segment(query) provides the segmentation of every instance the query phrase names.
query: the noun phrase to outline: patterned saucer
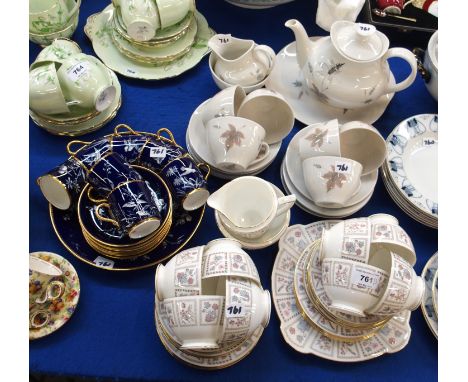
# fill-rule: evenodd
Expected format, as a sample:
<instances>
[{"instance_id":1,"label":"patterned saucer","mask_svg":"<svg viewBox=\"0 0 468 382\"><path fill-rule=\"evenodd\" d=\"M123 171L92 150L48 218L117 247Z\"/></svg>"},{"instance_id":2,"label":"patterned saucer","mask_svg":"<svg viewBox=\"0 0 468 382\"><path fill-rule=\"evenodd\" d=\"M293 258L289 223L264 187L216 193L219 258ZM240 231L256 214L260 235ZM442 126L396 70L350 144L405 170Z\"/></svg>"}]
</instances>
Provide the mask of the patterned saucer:
<instances>
[{"instance_id":1,"label":"patterned saucer","mask_svg":"<svg viewBox=\"0 0 468 382\"><path fill-rule=\"evenodd\" d=\"M158 335L163 345L170 354L181 362L193 367L208 370L216 370L229 367L239 362L251 353L258 342L263 332L264 328L261 326L255 331L251 337L228 351L222 348L217 351L211 351L206 354L199 352L196 355L194 351L182 351L170 340L162 327L155 309L155 324Z\"/></svg>"},{"instance_id":2,"label":"patterned saucer","mask_svg":"<svg viewBox=\"0 0 468 382\"><path fill-rule=\"evenodd\" d=\"M78 219L78 215L75 208L67 210L60 210L54 207L50 203L49 210L52 224L55 232L59 239L68 251L81 260L95 267L113 271L123 271L134 270L149 267L157 264L167 259L182 249L188 242L196 232L201 222L206 206L190 212L183 210L181 206L174 206L172 224L170 231L162 243L157 246L153 251L145 255L132 258L119 259L108 257L98 253L88 244L83 236Z\"/></svg>"},{"instance_id":3,"label":"patterned saucer","mask_svg":"<svg viewBox=\"0 0 468 382\"><path fill-rule=\"evenodd\" d=\"M76 271L72 265L68 260L57 254L49 252L32 252L30 255L47 261L60 268L65 276L65 292L61 298L48 303L47 309L51 311L51 318L46 325L38 329L29 329L29 340L35 340L48 335L54 332L64 325L70 318L74 312L78 303L80 295L80 282Z\"/></svg>"},{"instance_id":4,"label":"patterned saucer","mask_svg":"<svg viewBox=\"0 0 468 382\"><path fill-rule=\"evenodd\" d=\"M328 228L337 222L319 221L308 225L296 225L289 227L279 242L279 251L276 257L272 274L273 301L279 318L281 322L281 332L286 342L297 351L306 354L313 354L323 358L340 362L358 362L374 358L386 353L394 353L404 348L409 341L411 330L409 324L410 312L406 312L394 317L374 335L370 338L353 342L338 341L330 338L314 327L302 317L297 305L294 290L294 274L298 260L303 252L316 240L320 238L323 230Z\"/></svg>"},{"instance_id":5,"label":"patterned saucer","mask_svg":"<svg viewBox=\"0 0 468 382\"><path fill-rule=\"evenodd\" d=\"M432 289L434 280L438 269L438 251L428 260L422 272L421 276L425 282L425 290L423 300L421 307L424 317L430 329L436 338L438 339L438 317L436 313L433 298L433 293Z\"/></svg>"}]
</instances>

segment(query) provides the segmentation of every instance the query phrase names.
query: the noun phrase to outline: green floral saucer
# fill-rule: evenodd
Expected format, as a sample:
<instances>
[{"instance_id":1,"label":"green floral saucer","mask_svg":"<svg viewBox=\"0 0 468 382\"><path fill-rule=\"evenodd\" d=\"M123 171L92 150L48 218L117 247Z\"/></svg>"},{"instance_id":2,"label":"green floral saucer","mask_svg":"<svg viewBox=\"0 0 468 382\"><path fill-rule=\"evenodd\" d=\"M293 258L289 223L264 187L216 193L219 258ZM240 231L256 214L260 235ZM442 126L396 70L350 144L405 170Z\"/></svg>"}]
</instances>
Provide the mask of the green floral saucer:
<instances>
[{"instance_id":1,"label":"green floral saucer","mask_svg":"<svg viewBox=\"0 0 468 382\"><path fill-rule=\"evenodd\" d=\"M186 54L179 58L169 62L154 64L141 63L131 59L119 51L112 38L113 26L113 20L114 6L111 4L100 13L94 14L88 17L85 27L85 32L92 42L93 47L98 57L111 69L115 72L127 77L148 80L158 80L177 76L190 69L200 62L202 58L210 52L206 42L216 33L209 26L204 16L196 11L195 15L197 23L197 31L194 42L190 50Z\"/></svg>"},{"instance_id":2,"label":"green floral saucer","mask_svg":"<svg viewBox=\"0 0 468 382\"><path fill-rule=\"evenodd\" d=\"M57 254L49 252L35 252L30 254L30 256L34 256L49 262L60 268L65 276L65 291L61 298L48 302L44 306L44 308L51 312L51 317L48 323L41 328L29 330L29 340L35 340L48 335L54 332L64 325L70 318L74 312L78 303L80 294L80 282L76 271L69 261Z\"/></svg>"}]
</instances>

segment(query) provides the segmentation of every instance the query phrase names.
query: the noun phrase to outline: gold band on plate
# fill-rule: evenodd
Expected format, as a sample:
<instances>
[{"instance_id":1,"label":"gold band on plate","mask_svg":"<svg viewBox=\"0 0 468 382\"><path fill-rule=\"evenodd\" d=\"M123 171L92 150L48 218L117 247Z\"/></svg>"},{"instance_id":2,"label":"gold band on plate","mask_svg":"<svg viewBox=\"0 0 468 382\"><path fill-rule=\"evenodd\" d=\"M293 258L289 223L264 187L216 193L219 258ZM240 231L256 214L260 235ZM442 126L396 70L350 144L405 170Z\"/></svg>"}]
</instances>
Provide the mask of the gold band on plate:
<instances>
[{"instance_id":1,"label":"gold band on plate","mask_svg":"<svg viewBox=\"0 0 468 382\"><path fill-rule=\"evenodd\" d=\"M59 119L55 119L50 116L45 115L41 113L35 112L35 113L39 119L40 118L44 121L48 123L54 124L59 126L64 125L71 125L80 123L85 122L95 117L101 113L101 112L95 110L93 111L88 113L84 115L79 117Z\"/></svg>"}]
</instances>

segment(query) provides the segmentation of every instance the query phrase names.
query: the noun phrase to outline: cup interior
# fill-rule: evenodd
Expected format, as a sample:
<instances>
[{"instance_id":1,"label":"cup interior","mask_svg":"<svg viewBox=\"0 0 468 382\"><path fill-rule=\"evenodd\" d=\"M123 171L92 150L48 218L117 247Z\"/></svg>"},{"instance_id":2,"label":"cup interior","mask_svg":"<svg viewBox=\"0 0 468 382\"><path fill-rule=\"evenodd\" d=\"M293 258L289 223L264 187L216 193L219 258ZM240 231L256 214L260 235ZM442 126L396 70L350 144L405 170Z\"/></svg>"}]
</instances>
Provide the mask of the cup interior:
<instances>
[{"instance_id":1,"label":"cup interior","mask_svg":"<svg viewBox=\"0 0 468 382\"><path fill-rule=\"evenodd\" d=\"M58 179L52 175L48 174L43 176L38 180L39 186L43 194L49 203L50 203L55 207L62 210L65 210L69 208L71 204L71 199L69 194L64 184Z\"/></svg>"},{"instance_id":2,"label":"cup interior","mask_svg":"<svg viewBox=\"0 0 468 382\"><path fill-rule=\"evenodd\" d=\"M60 276L62 275L62 271L57 267L50 263L42 259L33 256L29 256L29 269L32 271L51 276L51 277L56 276Z\"/></svg>"}]
</instances>

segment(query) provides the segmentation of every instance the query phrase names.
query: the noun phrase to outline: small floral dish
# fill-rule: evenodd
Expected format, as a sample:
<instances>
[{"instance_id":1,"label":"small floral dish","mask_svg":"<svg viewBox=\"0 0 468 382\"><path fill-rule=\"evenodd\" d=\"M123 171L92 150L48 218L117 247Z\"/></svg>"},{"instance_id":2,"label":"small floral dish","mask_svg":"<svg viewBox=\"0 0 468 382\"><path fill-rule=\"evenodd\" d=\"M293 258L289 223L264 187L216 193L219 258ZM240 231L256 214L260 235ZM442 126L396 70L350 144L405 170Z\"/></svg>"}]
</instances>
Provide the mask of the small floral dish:
<instances>
[{"instance_id":1,"label":"small floral dish","mask_svg":"<svg viewBox=\"0 0 468 382\"><path fill-rule=\"evenodd\" d=\"M63 273L65 286L65 290L63 294L60 298L54 299L45 303L44 307L50 314L50 318L46 325L39 328L29 330L29 340L35 340L48 335L54 332L64 325L70 319L74 312L79 301L80 293L80 282L76 270L68 260L59 255L54 253L41 251L30 253L30 255L49 262L60 269ZM36 283L30 283L29 288L36 289L42 287Z\"/></svg>"}]
</instances>

